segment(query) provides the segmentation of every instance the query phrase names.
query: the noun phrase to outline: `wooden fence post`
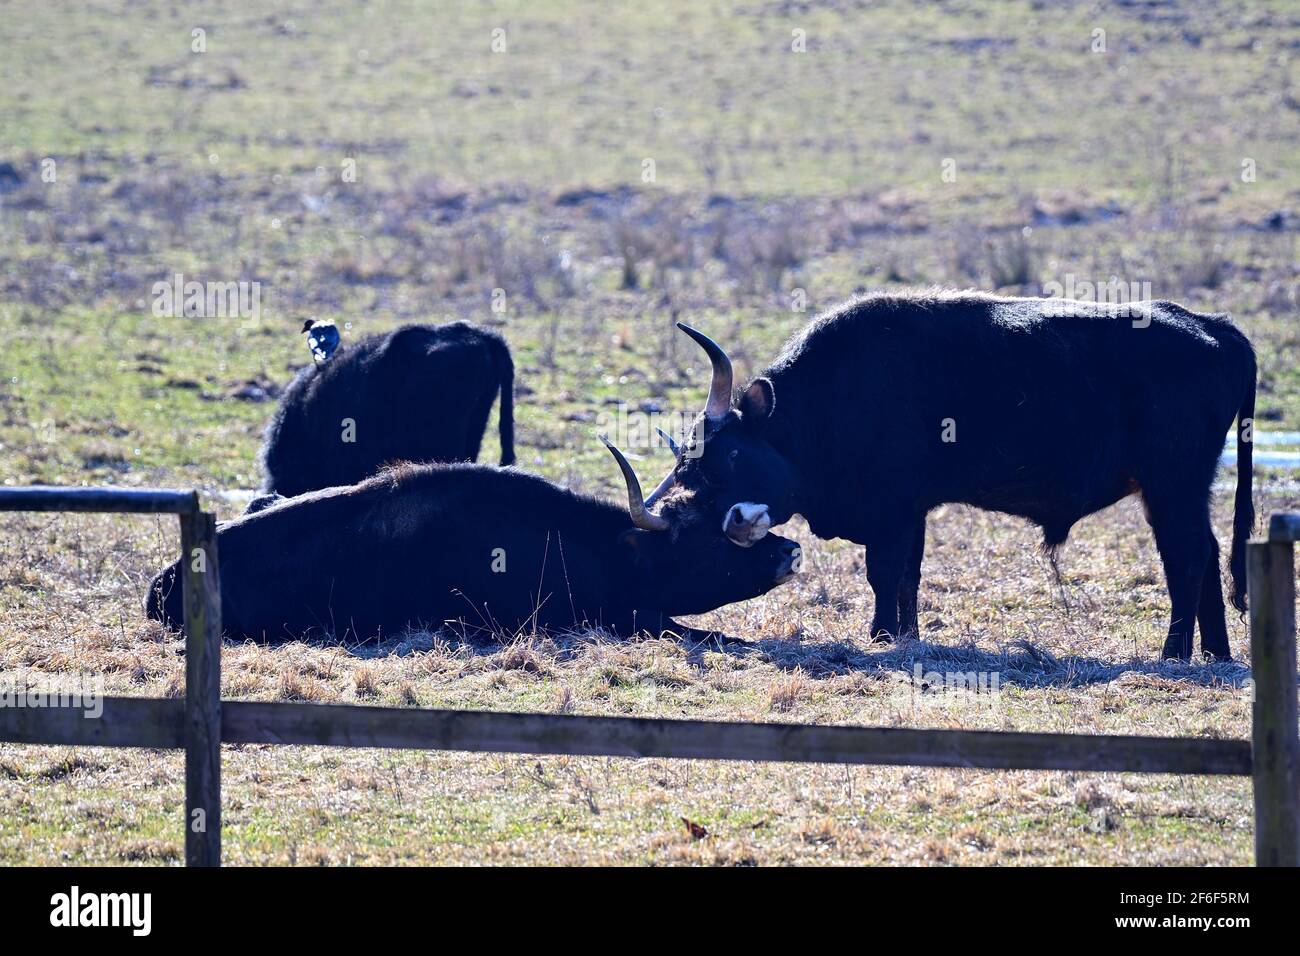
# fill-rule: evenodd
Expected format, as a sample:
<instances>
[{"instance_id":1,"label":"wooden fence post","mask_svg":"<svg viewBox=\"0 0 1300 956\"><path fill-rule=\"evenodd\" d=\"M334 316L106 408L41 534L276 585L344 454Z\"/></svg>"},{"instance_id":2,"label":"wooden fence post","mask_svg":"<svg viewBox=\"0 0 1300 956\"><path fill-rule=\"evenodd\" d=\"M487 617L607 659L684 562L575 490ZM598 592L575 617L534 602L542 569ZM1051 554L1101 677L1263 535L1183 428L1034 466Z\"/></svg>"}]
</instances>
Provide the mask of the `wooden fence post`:
<instances>
[{"instance_id":1,"label":"wooden fence post","mask_svg":"<svg viewBox=\"0 0 1300 956\"><path fill-rule=\"evenodd\" d=\"M1256 861L1257 866L1300 866L1300 739L1297 735L1297 675L1294 555L1291 541L1251 541L1248 545L1248 578L1253 688L1253 780L1255 815Z\"/></svg>"},{"instance_id":2,"label":"wooden fence post","mask_svg":"<svg viewBox=\"0 0 1300 956\"><path fill-rule=\"evenodd\" d=\"M220 866L221 826L220 766L221 718L220 686L221 608L215 517L209 513L198 511L180 515L186 642L185 720L184 724L186 792L185 857L188 866Z\"/></svg>"}]
</instances>

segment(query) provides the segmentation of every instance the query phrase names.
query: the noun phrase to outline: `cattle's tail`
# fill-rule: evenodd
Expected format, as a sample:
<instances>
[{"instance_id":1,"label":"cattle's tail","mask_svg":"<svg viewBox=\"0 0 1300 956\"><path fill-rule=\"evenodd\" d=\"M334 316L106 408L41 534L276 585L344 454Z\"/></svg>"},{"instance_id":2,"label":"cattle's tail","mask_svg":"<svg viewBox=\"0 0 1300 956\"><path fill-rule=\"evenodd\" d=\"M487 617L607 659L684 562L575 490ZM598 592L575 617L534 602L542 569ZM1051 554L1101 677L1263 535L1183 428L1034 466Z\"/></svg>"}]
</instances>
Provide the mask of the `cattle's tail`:
<instances>
[{"instance_id":1,"label":"cattle's tail","mask_svg":"<svg viewBox=\"0 0 1300 956\"><path fill-rule=\"evenodd\" d=\"M1255 355L1248 345L1246 354L1249 362L1249 384L1247 393L1238 413L1237 432L1237 464L1238 472L1234 508L1233 537L1231 548L1230 572L1232 580L1231 602L1238 611L1245 613L1247 609L1246 544L1254 529L1255 515L1252 497L1253 421L1255 409L1257 373Z\"/></svg>"},{"instance_id":2,"label":"cattle's tail","mask_svg":"<svg viewBox=\"0 0 1300 956\"><path fill-rule=\"evenodd\" d=\"M500 393L499 404L499 436L501 455L500 464L504 467L515 463L513 401L514 367L508 346L502 341L497 360Z\"/></svg>"}]
</instances>

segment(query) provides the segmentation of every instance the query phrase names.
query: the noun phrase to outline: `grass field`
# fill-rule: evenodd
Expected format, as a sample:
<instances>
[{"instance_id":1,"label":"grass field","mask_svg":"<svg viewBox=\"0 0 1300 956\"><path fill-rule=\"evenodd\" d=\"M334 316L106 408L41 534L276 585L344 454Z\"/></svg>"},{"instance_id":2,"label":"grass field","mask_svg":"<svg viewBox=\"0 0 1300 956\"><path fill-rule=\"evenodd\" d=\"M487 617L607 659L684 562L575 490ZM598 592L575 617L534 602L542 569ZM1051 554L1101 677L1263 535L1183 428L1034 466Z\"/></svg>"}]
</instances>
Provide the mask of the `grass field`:
<instances>
[{"instance_id":1,"label":"grass field","mask_svg":"<svg viewBox=\"0 0 1300 956\"><path fill-rule=\"evenodd\" d=\"M615 495L621 484L593 433L603 415L696 410L707 382L699 353L672 328L686 318L726 343L742 376L757 370L817 310L864 289L941 285L1040 295L1057 283L1119 279L1203 310L1231 313L1258 346L1260 429L1300 431L1300 94L1296 88L1300 17L1291 4L831 3L605 4L223 3L218 11L115 1L35 4L0 20L0 481L200 487L224 517L240 507L215 493L256 485L255 451L276 394L308 357L298 332L306 315L336 319L346 337L455 316L498 327L516 352L520 464L574 487ZM919 639L886 648L865 642L872 601L858 548L793 528L810 559L796 583L701 619L750 642L736 651L701 653L663 640L616 643L594 634L467 646L433 633L358 648L226 646L223 693L238 698L842 723L1241 737L1250 731L1244 664L1157 664L1168 609L1157 555L1137 502L1130 500L1081 524L1054 571L1024 523L955 506L930 520ZM395 753L251 747L226 748L226 859L254 863L1248 863L1252 850L1249 782L1134 775L975 772ZM142 620L144 585L176 547L171 521L63 515L0 517L0 678L34 685L101 673L110 693L177 695L183 675L180 641ZM180 861L181 756L161 752L0 746L0 863ZM153 286L179 273L196 281L260 283L258 317L156 317ZM999 673L999 696L919 694L908 679L915 667ZM1300 506L1295 476L1262 468L1255 474L1258 511ZM631 448L647 481L669 464L663 449ZM1230 496L1218 493L1215 527L1228 540ZM1246 656L1245 627L1230 620L1233 653Z\"/></svg>"}]
</instances>

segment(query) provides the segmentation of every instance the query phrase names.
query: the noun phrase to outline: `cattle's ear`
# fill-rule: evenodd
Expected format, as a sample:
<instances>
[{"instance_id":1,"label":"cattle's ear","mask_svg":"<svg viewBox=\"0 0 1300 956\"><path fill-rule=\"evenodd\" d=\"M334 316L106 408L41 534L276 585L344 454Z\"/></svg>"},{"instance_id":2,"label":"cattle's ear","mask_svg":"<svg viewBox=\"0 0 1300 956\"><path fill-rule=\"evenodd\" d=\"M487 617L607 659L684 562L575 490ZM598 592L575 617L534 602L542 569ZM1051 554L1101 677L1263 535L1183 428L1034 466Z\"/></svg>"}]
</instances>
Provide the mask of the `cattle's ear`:
<instances>
[{"instance_id":1,"label":"cattle's ear","mask_svg":"<svg viewBox=\"0 0 1300 956\"><path fill-rule=\"evenodd\" d=\"M653 562L653 546L652 537L663 533L657 532L649 532L634 528L619 533L619 544L630 558L639 570L648 570Z\"/></svg>"},{"instance_id":2,"label":"cattle's ear","mask_svg":"<svg viewBox=\"0 0 1300 956\"><path fill-rule=\"evenodd\" d=\"M761 377L754 380L746 389L740 399L739 408L743 418L748 423L758 423L764 421L770 417L774 409L775 400L774 395L774 387L769 379Z\"/></svg>"}]
</instances>

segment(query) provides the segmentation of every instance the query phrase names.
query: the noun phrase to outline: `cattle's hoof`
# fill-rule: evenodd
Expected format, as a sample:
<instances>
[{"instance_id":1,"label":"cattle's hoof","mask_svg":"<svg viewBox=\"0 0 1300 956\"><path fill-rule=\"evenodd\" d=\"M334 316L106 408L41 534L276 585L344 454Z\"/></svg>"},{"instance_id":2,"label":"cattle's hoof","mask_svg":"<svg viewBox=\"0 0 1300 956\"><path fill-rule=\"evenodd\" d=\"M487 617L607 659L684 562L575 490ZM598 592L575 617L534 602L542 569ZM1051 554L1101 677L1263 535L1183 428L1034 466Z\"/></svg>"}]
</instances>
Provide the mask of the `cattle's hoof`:
<instances>
[{"instance_id":1,"label":"cattle's hoof","mask_svg":"<svg viewBox=\"0 0 1300 956\"><path fill-rule=\"evenodd\" d=\"M1203 660L1208 663L1229 663L1234 661L1230 651L1225 651L1218 653L1208 650L1202 649L1202 656Z\"/></svg>"},{"instance_id":2,"label":"cattle's hoof","mask_svg":"<svg viewBox=\"0 0 1300 956\"><path fill-rule=\"evenodd\" d=\"M881 644L893 644L895 640L894 636L887 631L883 630L880 630L872 637L871 642Z\"/></svg>"},{"instance_id":3,"label":"cattle's hoof","mask_svg":"<svg viewBox=\"0 0 1300 956\"><path fill-rule=\"evenodd\" d=\"M702 646L720 650L730 647L743 645L748 643L742 639L718 632L712 632L702 635L685 635L683 640L692 641Z\"/></svg>"},{"instance_id":4,"label":"cattle's hoof","mask_svg":"<svg viewBox=\"0 0 1300 956\"><path fill-rule=\"evenodd\" d=\"M286 500L284 497L278 494L273 493L255 497L250 501L243 513L245 515L249 515L258 513L281 501Z\"/></svg>"},{"instance_id":5,"label":"cattle's hoof","mask_svg":"<svg viewBox=\"0 0 1300 956\"><path fill-rule=\"evenodd\" d=\"M1185 647L1181 639L1171 639L1166 642L1162 652L1162 658L1165 660L1177 660L1185 662L1190 662L1191 658L1191 649L1189 645Z\"/></svg>"}]
</instances>

